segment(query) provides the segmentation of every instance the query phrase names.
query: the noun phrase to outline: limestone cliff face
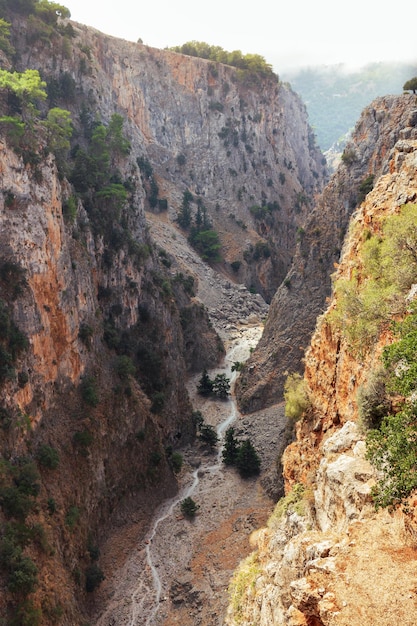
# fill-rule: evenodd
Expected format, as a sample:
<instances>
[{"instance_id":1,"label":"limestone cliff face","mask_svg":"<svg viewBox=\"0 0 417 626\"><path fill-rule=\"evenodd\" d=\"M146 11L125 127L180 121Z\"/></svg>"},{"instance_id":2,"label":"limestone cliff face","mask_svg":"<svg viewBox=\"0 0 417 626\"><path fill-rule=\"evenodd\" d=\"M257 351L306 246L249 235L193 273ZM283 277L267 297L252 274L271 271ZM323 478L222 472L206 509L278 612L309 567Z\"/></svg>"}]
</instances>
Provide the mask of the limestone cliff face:
<instances>
[{"instance_id":1,"label":"limestone cliff face","mask_svg":"<svg viewBox=\"0 0 417 626\"><path fill-rule=\"evenodd\" d=\"M98 545L116 523L135 507L144 525L159 501L176 491L176 481L165 450L193 438L192 408L185 385L186 371L195 367L195 351L207 367L217 363L223 352L220 340L210 323L204 306L190 297L179 283L165 293L160 286L171 278L150 245L145 230L137 241L149 245L150 254L141 265L123 249L113 256L111 263L103 261L103 241L94 235L83 207L79 204L75 222L68 223L63 216L63 199L68 196L68 183L59 180L53 159L49 157L35 171L1 141L0 267L1 326L1 394L2 458L11 462L13 468L25 459L34 459L46 445L60 457L58 467L52 471L40 465L40 486L36 509L28 515L29 524L41 524L54 556L49 558L35 549L31 554L37 564L39 584L34 602L62 607L64 623L72 624L78 622L84 594L76 591L88 565L88 537ZM27 346L18 353L11 367L6 341L11 323L27 338ZM129 344L136 371L124 369L120 341ZM186 314L186 330L194 336L193 353L187 349L181 316ZM2 584L2 612L11 601ZM143 208L139 197L136 208L138 224L143 220ZM68 525L68 513L77 512L72 530ZM113 348L107 333L118 339L118 349ZM2 465L2 487L9 480ZM3 523L16 517L6 511ZM80 572L80 582L74 580L74 571ZM53 515L46 512L53 501ZM48 623L48 612L44 612L44 623Z\"/></svg>"},{"instance_id":2,"label":"limestone cliff face","mask_svg":"<svg viewBox=\"0 0 417 626\"><path fill-rule=\"evenodd\" d=\"M360 186L370 175L376 181L392 167L392 152L399 139L412 137L416 127L415 110L415 98L411 95L380 97L365 109L353 133L351 143L346 147L343 162L335 173L319 198L304 228L298 235L299 242L293 263L284 282L278 289L271 304L263 336L238 382L237 391L241 409L246 413L282 399L283 385L287 372L302 371L304 352L309 343L317 318L326 309L326 297L330 296L332 272L339 259L349 219L357 206L361 196Z\"/></svg>"},{"instance_id":3,"label":"limestone cliff face","mask_svg":"<svg viewBox=\"0 0 417 626\"><path fill-rule=\"evenodd\" d=\"M94 117L98 114L106 123L115 111L123 116L135 156L150 162L161 200L167 201L167 211L171 222L175 222L186 190L194 195L193 214L197 209L197 201L205 206L208 216L221 241L223 261L217 268L232 280L255 290L269 302L288 270L295 250L297 230L311 210L315 194L322 189L326 178L325 159L315 144L304 105L288 85L278 82L277 77L247 85L233 67L113 38L78 24L73 24L75 37L71 41L70 51L51 54L50 49L39 42L28 47L24 22L18 21L14 33L16 46L21 52L20 67L38 68L46 81L59 81L63 76L73 82L73 92L59 104L72 111L74 123L78 128L81 113ZM249 210L254 206L265 210L255 213Z\"/></svg>"},{"instance_id":4,"label":"limestone cliff face","mask_svg":"<svg viewBox=\"0 0 417 626\"><path fill-rule=\"evenodd\" d=\"M248 626L255 623L261 626L337 626L403 623L411 626L415 621L416 610L414 558L415 547L410 519L399 512L375 511L371 497L371 489L377 477L374 469L365 458L366 450L363 433L358 426L357 392L375 367L383 346L393 341L388 330L379 336L365 357L353 356L345 337L328 321L337 299L333 294L326 312L319 318L305 357L305 379L308 384L312 406L307 416L297 423L295 441L284 451L283 466L287 496L279 503L266 528L257 534L257 550L249 561L243 564L235 576L227 624ZM357 137L364 137L369 126L367 121L385 117L384 126L392 113L394 122L402 119L408 123L390 128L396 140L381 160L381 151L370 150L372 163L379 161L380 170L373 189L352 217L352 221L335 277L350 277L354 266L358 269L359 247L364 231L376 232L378 218L396 213L403 204L417 200L417 133L415 127L415 98L406 97L380 99L366 110L356 129ZM330 185L341 179L341 170ZM250 581L242 594L242 583ZM374 137L382 135L373 128Z\"/></svg>"}]
</instances>

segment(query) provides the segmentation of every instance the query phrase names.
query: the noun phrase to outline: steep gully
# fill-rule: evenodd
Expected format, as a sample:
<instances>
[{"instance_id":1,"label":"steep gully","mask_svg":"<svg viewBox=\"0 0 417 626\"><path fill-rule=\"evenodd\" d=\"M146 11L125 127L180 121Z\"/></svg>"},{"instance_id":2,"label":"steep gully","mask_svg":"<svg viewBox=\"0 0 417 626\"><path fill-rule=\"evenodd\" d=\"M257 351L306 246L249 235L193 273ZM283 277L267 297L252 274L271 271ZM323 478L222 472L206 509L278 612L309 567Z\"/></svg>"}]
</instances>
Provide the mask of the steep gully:
<instances>
[{"instance_id":1,"label":"steep gully","mask_svg":"<svg viewBox=\"0 0 417 626\"><path fill-rule=\"evenodd\" d=\"M223 402L204 399L195 394L198 375L191 378L188 384L195 408L202 411L205 421L215 427L220 439L216 457L196 447L181 451L184 457L184 468L179 479L180 487L178 494L160 507L144 540L130 551L129 555L122 567L113 572L106 572L108 579L105 584L104 612L100 611L95 622L97 626L108 626L115 624L130 626L165 626L169 624L222 625L227 601L227 586L231 575L238 562L251 551L249 537L254 530L264 523L274 504L260 487L258 480L243 481L233 469L223 467L221 459L222 443L225 431L233 423L238 433L241 420L233 398ZM234 362L246 360L262 334L262 326L245 326L235 331L229 342L223 367L210 372L211 377L221 371L231 379L232 391L236 373L230 371ZM191 495L200 508L195 519L188 522L180 513L180 501ZM276 429L282 429L282 424L275 414L273 418ZM271 462L261 453L263 467ZM272 429L269 438L281 436Z\"/></svg>"}]
</instances>

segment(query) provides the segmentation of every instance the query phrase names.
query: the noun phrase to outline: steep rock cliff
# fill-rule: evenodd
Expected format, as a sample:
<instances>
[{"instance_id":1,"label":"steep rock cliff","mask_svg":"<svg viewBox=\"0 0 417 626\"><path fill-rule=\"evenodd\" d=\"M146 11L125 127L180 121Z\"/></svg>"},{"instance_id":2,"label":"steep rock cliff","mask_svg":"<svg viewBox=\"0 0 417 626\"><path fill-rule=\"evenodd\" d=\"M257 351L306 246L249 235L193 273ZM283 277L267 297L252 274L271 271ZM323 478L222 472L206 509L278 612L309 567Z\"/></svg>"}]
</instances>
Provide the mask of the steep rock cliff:
<instances>
[{"instance_id":1,"label":"steep rock cliff","mask_svg":"<svg viewBox=\"0 0 417 626\"><path fill-rule=\"evenodd\" d=\"M358 427L358 389L367 381L377 366L383 347L393 340L388 324L368 349L361 354L353 351L344 334L330 320L337 303L337 294L333 294L327 311L319 318L305 357L305 380L308 384L311 406L305 417L296 425L296 440L284 451L283 464L287 495L278 505L266 528L256 535L257 551L238 569L231 586L231 601L227 623L243 625L344 626L350 624L414 624L416 615L415 576L415 498L411 498L408 515L400 511L375 510L370 491L379 476L367 459L363 428ZM351 278L353 269L360 272L359 252L366 232L378 234L382 218L398 213L401 206L417 200L417 143L415 98L406 97L380 99L365 111L355 131L363 136L369 127L366 121L377 110L386 110L384 125L388 128L388 109L393 113L391 131L396 140L392 148L385 153L383 166L372 190L353 216L335 279ZM407 123L397 127L399 110ZM380 150L371 153L373 163L379 158Z\"/></svg>"},{"instance_id":2,"label":"steep rock cliff","mask_svg":"<svg viewBox=\"0 0 417 626\"><path fill-rule=\"evenodd\" d=\"M342 163L325 188L298 237L298 245L293 263L284 281L278 289L271 303L263 337L245 368L238 382L237 391L241 410L249 412L282 399L284 381L288 372L303 370L304 349L308 346L317 318L326 307L326 299L331 293L331 275L339 259L349 219L363 194L363 186L370 177L375 181L388 171L392 162L391 153L397 141L402 137L407 138L415 131L415 98L411 95L380 97L365 109L353 133L351 142L346 146Z\"/></svg>"},{"instance_id":3,"label":"steep rock cliff","mask_svg":"<svg viewBox=\"0 0 417 626\"><path fill-rule=\"evenodd\" d=\"M29 67L39 69L46 82L71 83L70 93L59 99L59 105L72 111L74 124L79 128L80 114L100 117L107 123L115 111L123 116L135 156L150 163L159 200L165 201L170 222L175 222L181 207L184 191L190 191L194 198L191 212L196 213L198 204L204 206L213 228L219 233L223 261L216 268L234 282L243 283L269 301L288 271L295 250L297 230L311 211L314 195L321 190L326 179L325 159L316 145L304 105L288 84L280 83L275 75L266 80L245 81L233 67L113 38L79 24L72 23L74 35L70 40L57 41L55 53L43 42L29 43L27 22L15 18L14 43L20 54L18 69ZM146 207L158 212L160 204L155 206L148 192ZM142 170L143 182L148 191L150 181Z\"/></svg>"}]
</instances>

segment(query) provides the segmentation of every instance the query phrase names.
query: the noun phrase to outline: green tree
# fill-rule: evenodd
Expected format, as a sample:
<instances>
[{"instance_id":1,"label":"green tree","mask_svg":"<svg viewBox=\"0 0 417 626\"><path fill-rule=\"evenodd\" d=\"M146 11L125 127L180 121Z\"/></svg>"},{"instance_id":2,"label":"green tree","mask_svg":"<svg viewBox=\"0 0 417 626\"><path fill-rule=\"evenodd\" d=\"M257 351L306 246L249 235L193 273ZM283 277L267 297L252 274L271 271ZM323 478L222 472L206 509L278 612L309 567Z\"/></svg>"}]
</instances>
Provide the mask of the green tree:
<instances>
[{"instance_id":1,"label":"green tree","mask_svg":"<svg viewBox=\"0 0 417 626\"><path fill-rule=\"evenodd\" d=\"M225 399L228 397L230 390L230 379L226 377L227 376L223 373L216 375L213 382L213 393L221 399Z\"/></svg>"},{"instance_id":2,"label":"green tree","mask_svg":"<svg viewBox=\"0 0 417 626\"><path fill-rule=\"evenodd\" d=\"M189 237L189 241L194 248L199 252L203 260L215 263L220 262L222 258L220 253L221 245L218 233L214 229L204 230L200 230L194 229Z\"/></svg>"},{"instance_id":3,"label":"green tree","mask_svg":"<svg viewBox=\"0 0 417 626\"><path fill-rule=\"evenodd\" d=\"M107 129L107 139L113 159L118 156L126 156L130 153L131 145L123 133L124 118L118 114L113 114Z\"/></svg>"},{"instance_id":4,"label":"green tree","mask_svg":"<svg viewBox=\"0 0 417 626\"><path fill-rule=\"evenodd\" d=\"M191 204L193 197L191 193L187 189L183 195L183 199L180 210L177 216L177 222L182 229L186 230L190 227L191 223L192 216L191 211Z\"/></svg>"},{"instance_id":5,"label":"green tree","mask_svg":"<svg viewBox=\"0 0 417 626\"><path fill-rule=\"evenodd\" d=\"M52 152L63 150L67 151L70 147L70 140L73 132L73 128L71 114L68 110L62 109L58 107L53 107L48 111L45 125L48 132L48 145Z\"/></svg>"},{"instance_id":6,"label":"green tree","mask_svg":"<svg viewBox=\"0 0 417 626\"><path fill-rule=\"evenodd\" d=\"M236 466L242 478L247 478L259 474L261 465L260 458L253 445L249 439L246 439L239 447L236 458Z\"/></svg>"},{"instance_id":7,"label":"green tree","mask_svg":"<svg viewBox=\"0 0 417 626\"><path fill-rule=\"evenodd\" d=\"M209 424L202 424L200 427L199 437L201 441L207 445L211 450L215 447L218 441L218 437L214 427Z\"/></svg>"},{"instance_id":8,"label":"green tree","mask_svg":"<svg viewBox=\"0 0 417 626\"><path fill-rule=\"evenodd\" d=\"M5 21L4 19L0 18L0 49L8 55L13 55L14 49L9 40L10 36L10 28L11 24Z\"/></svg>"},{"instance_id":9,"label":"green tree","mask_svg":"<svg viewBox=\"0 0 417 626\"><path fill-rule=\"evenodd\" d=\"M203 396L208 396L212 394L213 392L213 382L210 378L206 369L204 369L198 385L197 388L198 393Z\"/></svg>"},{"instance_id":10,"label":"green tree","mask_svg":"<svg viewBox=\"0 0 417 626\"><path fill-rule=\"evenodd\" d=\"M65 18L70 18L71 14L68 8L58 3L47 0L38 0L35 5L35 9L36 13L41 19L47 23L51 24L56 25L58 21L58 17Z\"/></svg>"},{"instance_id":11,"label":"green tree","mask_svg":"<svg viewBox=\"0 0 417 626\"><path fill-rule=\"evenodd\" d=\"M415 94L417 90L417 77L413 77L413 78L407 81L406 82L403 86L403 90L406 91L412 91L414 95Z\"/></svg>"},{"instance_id":12,"label":"green tree","mask_svg":"<svg viewBox=\"0 0 417 626\"><path fill-rule=\"evenodd\" d=\"M55 155L58 167L62 170L65 163L65 158L70 148L70 141L73 131L73 127L70 112L66 110L56 107L49 109L45 123L47 131L48 148Z\"/></svg>"},{"instance_id":13,"label":"green tree","mask_svg":"<svg viewBox=\"0 0 417 626\"><path fill-rule=\"evenodd\" d=\"M181 511L185 517L190 518L194 518L197 511L199 507L191 497L186 497L186 498L182 500L180 505Z\"/></svg>"},{"instance_id":14,"label":"green tree","mask_svg":"<svg viewBox=\"0 0 417 626\"><path fill-rule=\"evenodd\" d=\"M38 70L28 69L21 73L16 71L10 72L6 70L0 69L0 89L6 89L15 94L21 103L23 119L26 121L33 118L37 113L35 106L36 100L45 100L47 96L46 89L46 82L41 79Z\"/></svg>"},{"instance_id":15,"label":"green tree","mask_svg":"<svg viewBox=\"0 0 417 626\"><path fill-rule=\"evenodd\" d=\"M229 427L226 431L225 436L225 440L224 447L222 451L222 458L225 465L235 465L237 459L237 455L239 448L239 444L234 435L235 431L234 427Z\"/></svg>"}]
</instances>

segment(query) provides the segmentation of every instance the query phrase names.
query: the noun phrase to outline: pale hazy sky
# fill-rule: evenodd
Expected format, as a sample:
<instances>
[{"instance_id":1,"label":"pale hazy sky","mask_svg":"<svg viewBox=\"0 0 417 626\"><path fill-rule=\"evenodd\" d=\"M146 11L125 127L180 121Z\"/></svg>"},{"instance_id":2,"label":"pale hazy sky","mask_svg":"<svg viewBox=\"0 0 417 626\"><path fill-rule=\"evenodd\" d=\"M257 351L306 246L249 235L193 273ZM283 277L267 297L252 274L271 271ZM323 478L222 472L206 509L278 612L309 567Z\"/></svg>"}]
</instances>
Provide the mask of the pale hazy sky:
<instances>
[{"instance_id":1,"label":"pale hazy sky","mask_svg":"<svg viewBox=\"0 0 417 626\"><path fill-rule=\"evenodd\" d=\"M133 41L141 38L144 44L158 48L179 45L192 40L203 41L211 45L217 45L228 51L239 50L244 54L253 53L262 55L278 74L294 66L343 63L359 67L371 62L386 61L417 61L417 45L414 32L417 21L417 0L400 0L387 4L377 0L290 0L207 0L203 3L195 0L65 0L61 3L70 10L72 19L95 28L105 33Z\"/></svg>"}]
</instances>

